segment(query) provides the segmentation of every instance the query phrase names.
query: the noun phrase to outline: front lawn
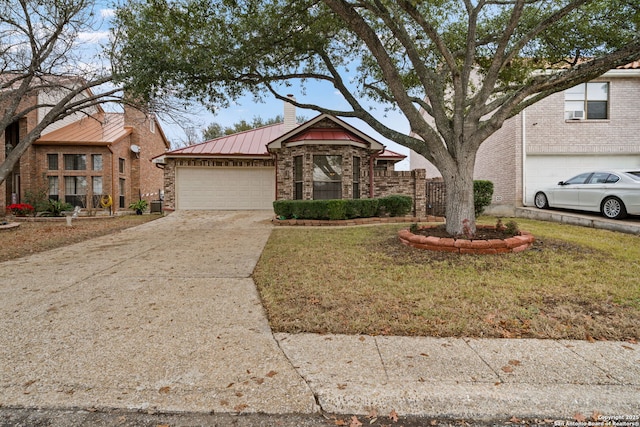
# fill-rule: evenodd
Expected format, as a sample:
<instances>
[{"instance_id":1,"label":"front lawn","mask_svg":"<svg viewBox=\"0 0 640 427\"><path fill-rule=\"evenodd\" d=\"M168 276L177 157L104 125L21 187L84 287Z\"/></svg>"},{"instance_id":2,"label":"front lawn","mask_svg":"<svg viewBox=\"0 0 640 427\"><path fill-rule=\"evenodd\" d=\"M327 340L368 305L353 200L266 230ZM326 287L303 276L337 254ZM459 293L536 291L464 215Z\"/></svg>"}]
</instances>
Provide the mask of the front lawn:
<instances>
[{"instance_id":1,"label":"front lawn","mask_svg":"<svg viewBox=\"0 0 640 427\"><path fill-rule=\"evenodd\" d=\"M407 224L345 228L282 228L273 231L254 274L272 329L277 332L301 332L452 337L513 337L626 340L640 340L640 237L613 232L517 218L520 228L531 232L538 238L533 248L522 253L499 255L458 255L417 250L400 244L396 233ZM493 224L495 219L484 217L482 223Z\"/></svg>"}]
</instances>

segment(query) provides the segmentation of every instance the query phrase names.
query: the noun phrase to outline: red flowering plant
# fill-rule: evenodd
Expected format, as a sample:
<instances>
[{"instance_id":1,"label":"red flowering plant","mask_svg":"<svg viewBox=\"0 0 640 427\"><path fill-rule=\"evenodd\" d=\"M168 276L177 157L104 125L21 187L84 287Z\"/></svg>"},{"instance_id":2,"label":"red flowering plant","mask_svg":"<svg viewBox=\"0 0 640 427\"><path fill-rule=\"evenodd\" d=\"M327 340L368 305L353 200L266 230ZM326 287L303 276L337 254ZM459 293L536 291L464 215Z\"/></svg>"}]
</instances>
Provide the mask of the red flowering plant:
<instances>
[{"instance_id":1,"label":"red flowering plant","mask_svg":"<svg viewBox=\"0 0 640 427\"><path fill-rule=\"evenodd\" d=\"M25 203L19 203L17 204L12 204L7 207L7 211L11 213L16 216L23 216L32 215L36 211L32 205Z\"/></svg>"}]
</instances>

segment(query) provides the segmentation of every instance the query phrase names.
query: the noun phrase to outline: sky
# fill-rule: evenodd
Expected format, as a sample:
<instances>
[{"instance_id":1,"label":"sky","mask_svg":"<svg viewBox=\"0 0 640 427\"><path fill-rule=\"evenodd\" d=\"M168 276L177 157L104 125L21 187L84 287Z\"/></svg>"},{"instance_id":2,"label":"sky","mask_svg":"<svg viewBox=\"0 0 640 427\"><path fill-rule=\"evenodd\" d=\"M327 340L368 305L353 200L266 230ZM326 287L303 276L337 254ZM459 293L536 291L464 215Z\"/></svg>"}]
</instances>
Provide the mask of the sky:
<instances>
[{"instance_id":1,"label":"sky","mask_svg":"<svg viewBox=\"0 0 640 427\"><path fill-rule=\"evenodd\" d=\"M178 125L160 117L161 126L167 137L174 146L187 139L184 129L189 128L195 128L197 136L201 136L203 130L210 124L214 122L224 127L230 126L242 120L251 121L255 116L266 120L283 114L284 106L283 102L271 97L265 97L264 101L256 103L250 94L239 99L230 107L217 110L213 113L202 107L196 105L188 116L189 121ZM292 89L286 93L292 93L298 102L310 104L314 103L331 109L342 110L348 109L348 104L338 91L325 85L315 84L309 82L304 91ZM108 40L113 9L107 5L109 0L96 0L97 25L94 32L87 32L80 35L81 40L89 46L105 44ZM372 113L380 122L393 129L406 134L409 130L408 122L402 113L395 111L385 112L374 104L369 104L365 106L372 109ZM409 149L383 137L359 119L340 118L377 140L390 150L409 156ZM318 115L315 111L298 109L295 114L310 119ZM410 170L408 157L404 160L396 164L396 170Z\"/></svg>"}]
</instances>

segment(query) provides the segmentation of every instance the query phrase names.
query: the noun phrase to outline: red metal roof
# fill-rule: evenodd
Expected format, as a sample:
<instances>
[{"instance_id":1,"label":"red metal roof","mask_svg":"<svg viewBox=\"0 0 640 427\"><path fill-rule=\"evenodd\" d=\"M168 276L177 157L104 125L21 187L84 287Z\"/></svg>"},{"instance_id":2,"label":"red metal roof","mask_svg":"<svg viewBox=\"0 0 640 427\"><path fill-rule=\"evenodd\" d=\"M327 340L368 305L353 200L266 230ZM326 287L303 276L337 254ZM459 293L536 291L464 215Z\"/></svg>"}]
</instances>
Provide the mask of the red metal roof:
<instances>
[{"instance_id":1,"label":"red metal roof","mask_svg":"<svg viewBox=\"0 0 640 427\"><path fill-rule=\"evenodd\" d=\"M77 144L107 144L114 143L131 133L133 129L124 126L124 115L121 113L99 113L90 117L86 117L44 135L36 141L36 144L44 144L49 143L62 144L66 143Z\"/></svg>"},{"instance_id":2,"label":"red metal roof","mask_svg":"<svg viewBox=\"0 0 640 427\"><path fill-rule=\"evenodd\" d=\"M351 141L366 144L366 141L354 134L349 132L344 129L332 128L312 128L294 136L286 141L288 142L305 141L326 141L330 140L335 141Z\"/></svg>"},{"instance_id":3,"label":"red metal roof","mask_svg":"<svg viewBox=\"0 0 640 427\"><path fill-rule=\"evenodd\" d=\"M382 153L375 157L380 158L393 159L397 159L401 160L406 158L408 156L386 149L385 147L385 149Z\"/></svg>"},{"instance_id":4,"label":"red metal roof","mask_svg":"<svg viewBox=\"0 0 640 427\"><path fill-rule=\"evenodd\" d=\"M283 123L276 124L221 137L198 144L178 149L165 153L165 155L204 156L247 156L251 157L260 156L270 157L266 147L267 143L277 138L285 133L285 128Z\"/></svg>"}]
</instances>

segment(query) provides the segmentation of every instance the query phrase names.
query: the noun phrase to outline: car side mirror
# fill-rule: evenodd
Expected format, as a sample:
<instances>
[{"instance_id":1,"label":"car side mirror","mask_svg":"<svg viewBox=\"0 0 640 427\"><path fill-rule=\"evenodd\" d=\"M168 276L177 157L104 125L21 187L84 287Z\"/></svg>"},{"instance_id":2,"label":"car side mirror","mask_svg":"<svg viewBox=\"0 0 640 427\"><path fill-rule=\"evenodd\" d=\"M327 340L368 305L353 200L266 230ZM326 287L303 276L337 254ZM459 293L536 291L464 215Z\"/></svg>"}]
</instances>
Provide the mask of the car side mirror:
<instances>
[{"instance_id":1,"label":"car side mirror","mask_svg":"<svg viewBox=\"0 0 640 427\"><path fill-rule=\"evenodd\" d=\"M558 181L558 185L562 186L567 185L564 181L560 181L559 183Z\"/></svg>"}]
</instances>

